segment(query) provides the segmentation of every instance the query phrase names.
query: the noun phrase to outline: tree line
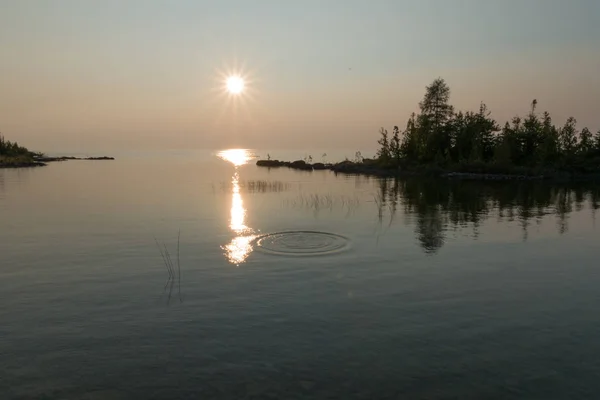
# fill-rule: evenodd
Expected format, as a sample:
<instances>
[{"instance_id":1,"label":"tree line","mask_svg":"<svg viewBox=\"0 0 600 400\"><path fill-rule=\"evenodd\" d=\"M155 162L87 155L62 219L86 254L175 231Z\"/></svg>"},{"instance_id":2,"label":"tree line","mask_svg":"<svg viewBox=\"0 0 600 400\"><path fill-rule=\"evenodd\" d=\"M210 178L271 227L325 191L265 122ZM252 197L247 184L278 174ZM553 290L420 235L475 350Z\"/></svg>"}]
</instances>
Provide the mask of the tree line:
<instances>
[{"instance_id":1,"label":"tree line","mask_svg":"<svg viewBox=\"0 0 600 400\"><path fill-rule=\"evenodd\" d=\"M35 154L31 152L26 148L21 146L16 142L7 141L2 134L0 134L0 156L12 157L25 156L32 156Z\"/></svg>"},{"instance_id":2,"label":"tree line","mask_svg":"<svg viewBox=\"0 0 600 400\"><path fill-rule=\"evenodd\" d=\"M524 117L516 116L502 127L491 117L491 112L483 102L478 111L456 112L450 102L450 88L442 78L437 78L426 88L426 92L419 106L419 113L413 113L408 120L404 131L394 126L391 136L385 128L380 129L378 160L381 166L391 168L427 165L445 168L452 167L465 171L482 172L508 171L518 169L522 171L565 170L576 172L600 172L600 130L594 134L586 127L579 131L576 119L570 116L562 127L555 125L549 113L544 111L541 115L537 112L538 101L533 99L528 114Z\"/></svg>"}]
</instances>

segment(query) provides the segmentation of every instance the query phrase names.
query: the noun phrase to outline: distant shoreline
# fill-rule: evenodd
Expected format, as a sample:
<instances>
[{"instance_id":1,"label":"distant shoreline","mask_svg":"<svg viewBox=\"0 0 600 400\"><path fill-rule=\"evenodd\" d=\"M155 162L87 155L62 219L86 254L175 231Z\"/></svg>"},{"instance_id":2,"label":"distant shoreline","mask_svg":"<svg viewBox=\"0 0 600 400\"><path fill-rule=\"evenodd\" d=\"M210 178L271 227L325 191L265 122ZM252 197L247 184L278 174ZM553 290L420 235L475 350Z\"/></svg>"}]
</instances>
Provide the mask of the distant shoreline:
<instances>
[{"instance_id":1,"label":"distant shoreline","mask_svg":"<svg viewBox=\"0 0 600 400\"><path fill-rule=\"evenodd\" d=\"M493 181L552 181L557 182L580 181L595 181L600 182L600 174L583 174L557 170L542 174L537 174L532 171L525 173L509 173L465 172L441 169L434 166L423 166L412 168L383 168L379 166L376 160L366 159L361 162L347 161L336 163L316 163L310 164L303 160L297 160L292 162L276 160L257 160L256 165L260 167L273 168L287 168L306 171L321 170L329 170L340 174L371 176L383 178L395 178L413 176L434 177L450 179Z\"/></svg>"},{"instance_id":2,"label":"distant shoreline","mask_svg":"<svg viewBox=\"0 0 600 400\"><path fill-rule=\"evenodd\" d=\"M45 157L37 157L36 160L38 160L42 162L55 162L59 161L78 160L113 160L116 158L107 156L93 157L81 157L65 156L53 157L49 157L43 156Z\"/></svg>"},{"instance_id":3,"label":"distant shoreline","mask_svg":"<svg viewBox=\"0 0 600 400\"><path fill-rule=\"evenodd\" d=\"M0 158L0 168L28 168L45 166L51 162L59 162L73 160L87 160L91 161L100 160L113 160L116 158L107 156L93 157L79 157L61 156L57 157L37 156L32 157L18 156L10 157L4 156Z\"/></svg>"}]
</instances>

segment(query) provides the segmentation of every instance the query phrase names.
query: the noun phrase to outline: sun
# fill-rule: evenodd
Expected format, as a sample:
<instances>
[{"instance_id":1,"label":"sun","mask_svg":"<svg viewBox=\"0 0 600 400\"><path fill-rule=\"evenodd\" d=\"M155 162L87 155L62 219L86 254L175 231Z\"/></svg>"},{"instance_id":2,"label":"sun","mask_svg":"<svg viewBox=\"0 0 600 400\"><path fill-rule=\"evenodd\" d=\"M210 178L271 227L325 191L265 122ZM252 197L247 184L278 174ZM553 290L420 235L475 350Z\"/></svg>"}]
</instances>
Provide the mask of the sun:
<instances>
[{"instance_id":1,"label":"sun","mask_svg":"<svg viewBox=\"0 0 600 400\"><path fill-rule=\"evenodd\" d=\"M226 82L226 87L227 91L231 94L237 95L242 93L243 92L245 87L245 83L243 79L239 76L232 75L232 76L227 77Z\"/></svg>"}]
</instances>

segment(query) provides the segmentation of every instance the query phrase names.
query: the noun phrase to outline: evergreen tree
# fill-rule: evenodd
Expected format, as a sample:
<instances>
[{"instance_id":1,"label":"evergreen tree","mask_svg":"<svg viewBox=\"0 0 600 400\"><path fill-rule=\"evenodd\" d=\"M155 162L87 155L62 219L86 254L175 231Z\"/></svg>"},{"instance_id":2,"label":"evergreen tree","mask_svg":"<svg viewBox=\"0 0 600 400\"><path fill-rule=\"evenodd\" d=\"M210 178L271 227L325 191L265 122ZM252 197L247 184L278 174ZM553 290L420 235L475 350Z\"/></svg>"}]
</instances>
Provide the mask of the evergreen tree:
<instances>
[{"instance_id":1,"label":"evergreen tree","mask_svg":"<svg viewBox=\"0 0 600 400\"><path fill-rule=\"evenodd\" d=\"M583 156L585 156L589 153L594 149L593 137L592 134L586 126L581 131L580 136L580 140L578 148L579 153Z\"/></svg>"},{"instance_id":2,"label":"evergreen tree","mask_svg":"<svg viewBox=\"0 0 600 400\"><path fill-rule=\"evenodd\" d=\"M398 126L394 126L393 130L393 134L392 138L390 142L390 156L392 157L395 164L398 165L400 162L402 152L401 151L400 132Z\"/></svg>"},{"instance_id":3,"label":"evergreen tree","mask_svg":"<svg viewBox=\"0 0 600 400\"><path fill-rule=\"evenodd\" d=\"M572 117L568 117L567 121L560 131L559 135L560 149L563 153L564 156L567 161L571 160L577 149L577 138L576 119Z\"/></svg>"},{"instance_id":4,"label":"evergreen tree","mask_svg":"<svg viewBox=\"0 0 600 400\"><path fill-rule=\"evenodd\" d=\"M18 156L29 156L33 154L26 148L21 146L16 142L12 142L5 139L3 135L0 134L0 156L7 156L11 157Z\"/></svg>"},{"instance_id":5,"label":"evergreen tree","mask_svg":"<svg viewBox=\"0 0 600 400\"><path fill-rule=\"evenodd\" d=\"M385 129L381 128L378 142L380 146L377 154L382 165L390 166L399 165L404 161L425 164L431 163L444 164L448 162L469 164L494 163L509 168L513 166L534 167L571 167L582 170L596 169L591 163L600 163L600 130L594 136L586 127L579 134L576 128L576 120L571 116L561 128L554 125L550 114L545 111L541 117L536 112L538 101L533 99L528 115L523 119L517 115L501 129L491 115L485 104L481 103L478 112L455 112L449 103L451 91L443 79L439 78L426 87L426 92L420 104L420 114L412 113L403 132L395 125L391 139Z\"/></svg>"},{"instance_id":6,"label":"evergreen tree","mask_svg":"<svg viewBox=\"0 0 600 400\"><path fill-rule=\"evenodd\" d=\"M390 148L388 136L388 131L382 127L379 132L381 136L378 142L380 148L377 155L380 161L386 166L390 161Z\"/></svg>"},{"instance_id":7,"label":"evergreen tree","mask_svg":"<svg viewBox=\"0 0 600 400\"><path fill-rule=\"evenodd\" d=\"M452 134L450 139L451 149L451 160L456 163L457 163L466 158L470 157L471 146L470 141L470 136L467 128L466 115L461 111L454 115L454 116L450 123L451 125L451 130Z\"/></svg>"},{"instance_id":8,"label":"evergreen tree","mask_svg":"<svg viewBox=\"0 0 600 400\"><path fill-rule=\"evenodd\" d=\"M506 122L500 136L500 142L503 147L502 152L503 156L510 155L510 163L517 165L521 165L522 155L521 141L520 140L522 136L522 131L521 118L517 116L512 119L512 125ZM503 159L503 163L507 161Z\"/></svg>"},{"instance_id":9,"label":"evergreen tree","mask_svg":"<svg viewBox=\"0 0 600 400\"><path fill-rule=\"evenodd\" d=\"M416 128L416 115L413 111L407 123L400 148L401 154L404 157L412 161L417 160L419 152L418 149L418 132Z\"/></svg>"},{"instance_id":10,"label":"evergreen tree","mask_svg":"<svg viewBox=\"0 0 600 400\"><path fill-rule=\"evenodd\" d=\"M419 104L421 113L417 119L420 133L420 141L423 145L423 152L420 154L422 161L432 161L433 159L447 156L450 149L450 132L446 126L453 114L453 108L449 103L450 93L450 89L446 83L442 78L438 78L430 85L426 87L426 92L424 98Z\"/></svg>"},{"instance_id":11,"label":"evergreen tree","mask_svg":"<svg viewBox=\"0 0 600 400\"><path fill-rule=\"evenodd\" d=\"M549 165L556 162L558 160L559 152L558 131L552 123L551 115L546 111L543 115L541 133L538 161L543 165Z\"/></svg>"},{"instance_id":12,"label":"evergreen tree","mask_svg":"<svg viewBox=\"0 0 600 400\"><path fill-rule=\"evenodd\" d=\"M479 152L478 154L478 158L483 161L492 161L494 154L494 148L496 141L496 136L500 129L495 120L491 117L491 113L483 102L480 105L480 109L477 115L478 136L477 143Z\"/></svg>"},{"instance_id":13,"label":"evergreen tree","mask_svg":"<svg viewBox=\"0 0 600 400\"><path fill-rule=\"evenodd\" d=\"M421 110L421 114L427 118L431 123L433 129L436 130L449 120L453 113L453 107L449 104L450 92L450 88L442 78L439 78L434 80L432 84L426 87L426 92L424 98L419 104Z\"/></svg>"},{"instance_id":14,"label":"evergreen tree","mask_svg":"<svg viewBox=\"0 0 600 400\"><path fill-rule=\"evenodd\" d=\"M522 152L523 163L531 166L537 164L539 153L538 149L540 146L541 138L542 124L539 120L535 112L537 104L537 100L534 99L531 105L531 109L529 114L523 122L523 126L520 132L520 145Z\"/></svg>"},{"instance_id":15,"label":"evergreen tree","mask_svg":"<svg viewBox=\"0 0 600 400\"><path fill-rule=\"evenodd\" d=\"M509 123L506 122L497 141L494 153L494 157L496 162L501 165L506 166L510 165L513 159L514 137L512 129Z\"/></svg>"}]
</instances>

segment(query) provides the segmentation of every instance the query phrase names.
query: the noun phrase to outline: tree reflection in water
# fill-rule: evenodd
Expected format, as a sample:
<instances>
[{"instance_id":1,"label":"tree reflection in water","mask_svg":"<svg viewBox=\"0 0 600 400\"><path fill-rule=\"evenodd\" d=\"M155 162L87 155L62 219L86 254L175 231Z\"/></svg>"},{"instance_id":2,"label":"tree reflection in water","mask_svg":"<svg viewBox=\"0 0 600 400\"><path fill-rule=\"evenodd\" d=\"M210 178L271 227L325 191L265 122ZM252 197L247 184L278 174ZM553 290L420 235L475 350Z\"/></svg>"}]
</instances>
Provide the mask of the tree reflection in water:
<instances>
[{"instance_id":1,"label":"tree reflection in water","mask_svg":"<svg viewBox=\"0 0 600 400\"><path fill-rule=\"evenodd\" d=\"M557 229L562 234L568 231L568 216L574 211L580 211L587 207L591 210L594 219L596 210L600 207L600 186L591 184L554 185L544 182L483 182L452 180L415 179L398 180L394 179L381 179L377 181L378 191L375 197L379 221L382 222L385 214L389 217L389 225L393 221L399 209L403 211L408 220L415 216L415 234L423 250L428 253L435 253L444 245L447 232L470 226L476 239L479 234L479 228L484 221L494 217L500 222L509 222L518 220L523 232L523 240L527 240L530 227L532 223L540 224L542 219L549 215L555 215L557 220Z\"/></svg>"}]
</instances>

